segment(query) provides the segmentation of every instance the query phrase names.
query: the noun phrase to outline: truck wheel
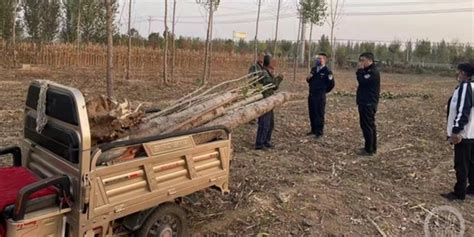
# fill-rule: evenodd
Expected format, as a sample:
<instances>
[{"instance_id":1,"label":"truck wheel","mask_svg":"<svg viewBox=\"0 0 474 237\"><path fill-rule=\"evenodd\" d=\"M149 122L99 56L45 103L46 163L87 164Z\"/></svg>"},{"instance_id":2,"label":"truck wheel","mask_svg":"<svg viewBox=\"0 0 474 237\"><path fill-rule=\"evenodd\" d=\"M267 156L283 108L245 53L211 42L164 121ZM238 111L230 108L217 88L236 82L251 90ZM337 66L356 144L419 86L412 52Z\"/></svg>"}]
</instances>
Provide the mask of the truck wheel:
<instances>
[{"instance_id":1,"label":"truck wheel","mask_svg":"<svg viewBox=\"0 0 474 237\"><path fill-rule=\"evenodd\" d=\"M178 205L173 203L167 203L158 207L147 219L139 231L137 236L140 237L189 237L188 226L186 219L186 214L182 208Z\"/></svg>"}]
</instances>

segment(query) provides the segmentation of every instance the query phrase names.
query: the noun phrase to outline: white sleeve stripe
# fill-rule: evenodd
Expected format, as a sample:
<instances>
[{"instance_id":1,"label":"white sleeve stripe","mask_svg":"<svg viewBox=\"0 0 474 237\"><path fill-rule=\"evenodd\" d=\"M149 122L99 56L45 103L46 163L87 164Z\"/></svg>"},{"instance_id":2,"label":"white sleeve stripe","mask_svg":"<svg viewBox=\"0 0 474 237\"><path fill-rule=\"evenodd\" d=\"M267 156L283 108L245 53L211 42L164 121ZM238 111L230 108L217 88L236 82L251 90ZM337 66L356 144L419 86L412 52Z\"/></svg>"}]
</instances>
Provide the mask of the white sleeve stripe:
<instances>
[{"instance_id":1,"label":"white sleeve stripe","mask_svg":"<svg viewBox=\"0 0 474 237\"><path fill-rule=\"evenodd\" d=\"M458 113L455 119L455 127L459 127L459 120L461 119L463 110L464 104L467 88L467 84L464 84L462 90L461 102L460 106L458 110Z\"/></svg>"}]
</instances>

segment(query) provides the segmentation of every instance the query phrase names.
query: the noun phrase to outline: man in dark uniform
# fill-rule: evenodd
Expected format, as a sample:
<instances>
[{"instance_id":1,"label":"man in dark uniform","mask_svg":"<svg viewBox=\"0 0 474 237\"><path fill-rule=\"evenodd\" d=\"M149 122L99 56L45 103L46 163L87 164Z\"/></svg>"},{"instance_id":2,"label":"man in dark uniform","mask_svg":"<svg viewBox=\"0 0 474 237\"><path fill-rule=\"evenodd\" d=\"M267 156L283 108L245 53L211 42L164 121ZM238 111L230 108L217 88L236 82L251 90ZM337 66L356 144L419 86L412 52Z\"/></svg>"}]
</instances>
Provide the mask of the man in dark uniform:
<instances>
[{"instance_id":1,"label":"man in dark uniform","mask_svg":"<svg viewBox=\"0 0 474 237\"><path fill-rule=\"evenodd\" d=\"M273 148L271 141L272 132L274 128L274 115L273 110L259 117L258 122L258 127L256 139L255 149L260 150L269 148ZM272 60L270 55L265 55L263 61L263 71L262 75L263 77L261 81L262 86L273 84L274 87L263 92L264 99L274 94L280 84L282 80L282 77L275 77L273 73L273 69L271 66L271 62Z\"/></svg>"},{"instance_id":2,"label":"man in dark uniform","mask_svg":"<svg viewBox=\"0 0 474 237\"><path fill-rule=\"evenodd\" d=\"M474 195L474 118L473 90L474 84L471 79L474 73L474 67L468 63L463 63L458 65L458 75L457 79L459 83L448 103L447 133L450 143L454 145L454 168L456 172L456 177L457 181L454 187L454 192L441 195L451 200L457 199L464 200L466 195Z\"/></svg>"},{"instance_id":3,"label":"man in dark uniform","mask_svg":"<svg viewBox=\"0 0 474 237\"><path fill-rule=\"evenodd\" d=\"M327 59L327 55L321 52L316 59L316 64L311 70L311 72L306 79L309 85L309 89L308 104L310 121L311 127L311 131L306 135L315 135L317 139L322 137L324 133L324 123L326 100L326 94L330 92L334 87L335 83L332 71L326 66Z\"/></svg>"},{"instance_id":4,"label":"man in dark uniform","mask_svg":"<svg viewBox=\"0 0 474 237\"><path fill-rule=\"evenodd\" d=\"M358 83L357 94L357 102L360 120L360 126L362 130L365 141L365 146L356 154L364 156L371 156L377 152L377 136L375 119L380 93L380 74L374 63L374 54L367 52L360 55L359 60L358 69L356 73Z\"/></svg>"}]
</instances>

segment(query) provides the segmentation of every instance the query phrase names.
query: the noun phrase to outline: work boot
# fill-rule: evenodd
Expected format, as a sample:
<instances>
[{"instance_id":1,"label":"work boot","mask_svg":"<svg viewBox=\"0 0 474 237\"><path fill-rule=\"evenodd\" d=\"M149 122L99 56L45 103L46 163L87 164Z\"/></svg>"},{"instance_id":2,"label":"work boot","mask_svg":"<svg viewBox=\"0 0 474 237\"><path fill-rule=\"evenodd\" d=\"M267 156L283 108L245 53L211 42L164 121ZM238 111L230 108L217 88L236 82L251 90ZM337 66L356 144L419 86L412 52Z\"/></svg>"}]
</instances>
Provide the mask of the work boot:
<instances>
[{"instance_id":1,"label":"work boot","mask_svg":"<svg viewBox=\"0 0 474 237\"><path fill-rule=\"evenodd\" d=\"M255 148L255 150L265 150L265 147L262 145L256 145Z\"/></svg>"},{"instance_id":2,"label":"work boot","mask_svg":"<svg viewBox=\"0 0 474 237\"><path fill-rule=\"evenodd\" d=\"M466 192L467 195L474 195L474 187L471 185L467 187Z\"/></svg>"},{"instance_id":3,"label":"work boot","mask_svg":"<svg viewBox=\"0 0 474 237\"><path fill-rule=\"evenodd\" d=\"M306 132L306 136L313 136L315 134L311 131L307 133Z\"/></svg>"}]
</instances>

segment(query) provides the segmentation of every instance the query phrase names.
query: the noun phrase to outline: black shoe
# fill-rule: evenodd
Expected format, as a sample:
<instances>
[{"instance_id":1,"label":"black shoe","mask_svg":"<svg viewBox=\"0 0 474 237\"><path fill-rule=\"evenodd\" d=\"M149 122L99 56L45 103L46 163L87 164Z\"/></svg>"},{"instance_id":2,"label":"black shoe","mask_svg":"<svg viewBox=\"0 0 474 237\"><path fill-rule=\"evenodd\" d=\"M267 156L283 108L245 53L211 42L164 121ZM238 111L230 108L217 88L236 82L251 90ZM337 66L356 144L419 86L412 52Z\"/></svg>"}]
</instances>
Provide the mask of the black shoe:
<instances>
[{"instance_id":1,"label":"black shoe","mask_svg":"<svg viewBox=\"0 0 474 237\"><path fill-rule=\"evenodd\" d=\"M450 192L450 193L441 194L441 196L451 201L458 200L465 200L465 196L463 196L459 195L454 192Z\"/></svg>"},{"instance_id":2,"label":"black shoe","mask_svg":"<svg viewBox=\"0 0 474 237\"><path fill-rule=\"evenodd\" d=\"M256 145L255 148L255 150L263 150L266 148L264 146L260 145Z\"/></svg>"},{"instance_id":3,"label":"black shoe","mask_svg":"<svg viewBox=\"0 0 474 237\"><path fill-rule=\"evenodd\" d=\"M315 134L313 132L310 132L306 133L306 136L313 136Z\"/></svg>"},{"instance_id":4,"label":"black shoe","mask_svg":"<svg viewBox=\"0 0 474 237\"><path fill-rule=\"evenodd\" d=\"M315 139L318 140L322 139L324 136L325 135L315 135Z\"/></svg>"},{"instance_id":5,"label":"black shoe","mask_svg":"<svg viewBox=\"0 0 474 237\"><path fill-rule=\"evenodd\" d=\"M273 149L274 147L275 146L270 143L266 143L265 145L264 143L264 147L269 149Z\"/></svg>"},{"instance_id":6,"label":"black shoe","mask_svg":"<svg viewBox=\"0 0 474 237\"><path fill-rule=\"evenodd\" d=\"M466 192L467 195L474 195L474 188L472 186L468 186L470 187L467 187Z\"/></svg>"},{"instance_id":7,"label":"black shoe","mask_svg":"<svg viewBox=\"0 0 474 237\"><path fill-rule=\"evenodd\" d=\"M359 151L355 153L359 156L373 156L374 154L374 152L369 152L364 149L362 149Z\"/></svg>"}]
</instances>

